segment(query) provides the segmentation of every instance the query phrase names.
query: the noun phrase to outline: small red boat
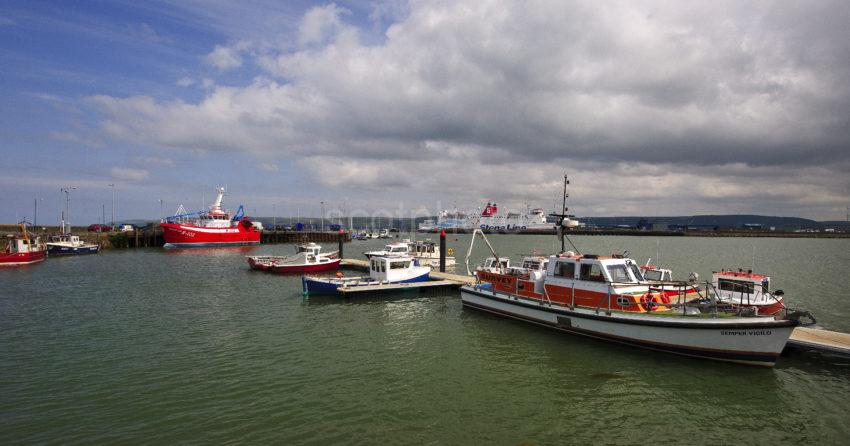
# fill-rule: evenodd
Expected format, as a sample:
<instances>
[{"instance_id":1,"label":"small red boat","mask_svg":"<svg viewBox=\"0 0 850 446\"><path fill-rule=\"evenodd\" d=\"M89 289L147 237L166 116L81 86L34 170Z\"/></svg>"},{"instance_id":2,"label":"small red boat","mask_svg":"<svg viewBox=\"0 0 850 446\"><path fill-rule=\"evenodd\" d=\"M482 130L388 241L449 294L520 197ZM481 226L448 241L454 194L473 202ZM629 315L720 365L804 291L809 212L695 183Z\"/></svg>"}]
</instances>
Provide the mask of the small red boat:
<instances>
[{"instance_id":1,"label":"small red boat","mask_svg":"<svg viewBox=\"0 0 850 446\"><path fill-rule=\"evenodd\" d=\"M39 237L30 238L27 232L24 224L21 224L22 235L11 235L8 237L7 244L4 250L0 255L0 267L5 266L17 266L35 263L43 261L47 256L47 247L40 241Z\"/></svg>"},{"instance_id":2,"label":"small red boat","mask_svg":"<svg viewBox=\"0 0 850 446\"><path fill-rule=\"evenodd\" d=\"M769 276L754 273L750 270L745 271L741 269L735 271L726 269L712 273L713 283L717 297L718 303L730 305L735 312L744 309L748 309L758 315L773 315L785 308L783 293L780 289L771 293Z\"/></svg>"},{"instance_id":3,"label":"small red boat","mask_svg":"<svg viewBox=\"0 0 850 446\"><path fill-rule=\"evenodd\" d=\"M297 253L290 256L248 256L247 260L251 269L276 273L291 273L314 272L333 270L338 269L340 262L338 251L334 251L326 254L322 254L320 245L313 243L297 246Z\"/></svg>"},{"instance_id":4,"label":"small red boat","mask_svg":"<svg viewBox=\"0 0 850 446\"><path fill-rule=\"evenodd\" d=\"M225 188L217 188L218 195L213 204L209 206L209 211L196 214L198 218L193 220L189 219L189 215L178 215L170 218L160 224L162 228L165 247L198 247L255 245L260 243L260 232L247 217L242 216L242 210L241 206L235 217L222 209L222 202L225 192Z\"/></svg>"}]
</instances>

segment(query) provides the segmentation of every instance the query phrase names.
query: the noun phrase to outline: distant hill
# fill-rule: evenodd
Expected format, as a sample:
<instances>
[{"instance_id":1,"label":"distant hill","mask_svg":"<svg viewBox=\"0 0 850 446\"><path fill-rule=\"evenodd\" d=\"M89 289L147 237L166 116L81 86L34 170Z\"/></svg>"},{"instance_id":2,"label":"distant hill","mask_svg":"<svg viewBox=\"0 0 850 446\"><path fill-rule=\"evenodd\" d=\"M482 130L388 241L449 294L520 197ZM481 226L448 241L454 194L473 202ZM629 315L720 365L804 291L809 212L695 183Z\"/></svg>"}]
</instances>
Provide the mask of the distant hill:
<instances>
[{"instance_id":1,"label":"distant hill","mask_svg":"<svg viewBox=\"0 0 850 446\"><path fill-rule=\"evenodd\" d=\"M746 225L760 225L766 229L773 227L778 230L821 229L828 227L834 227L818 221L795 217L785 217L750 215L697 215L695 216L639 216L617 217L579 217L578 219L589 226L614 227L623 225L634 227L642 220L652 224L655 229L666 229L669 225L727 229L742 228Z\"/></svg>"}]
</instances>

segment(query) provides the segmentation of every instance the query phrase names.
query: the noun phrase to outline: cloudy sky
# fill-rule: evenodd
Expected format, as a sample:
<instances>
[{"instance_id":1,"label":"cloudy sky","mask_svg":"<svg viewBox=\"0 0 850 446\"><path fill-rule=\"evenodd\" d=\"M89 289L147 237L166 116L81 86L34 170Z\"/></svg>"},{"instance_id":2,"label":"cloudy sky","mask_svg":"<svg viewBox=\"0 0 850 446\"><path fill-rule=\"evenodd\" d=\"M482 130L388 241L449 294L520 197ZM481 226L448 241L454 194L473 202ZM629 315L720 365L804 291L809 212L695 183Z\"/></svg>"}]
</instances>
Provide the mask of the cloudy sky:
<instances>
[{"instance_id":1,"label":"cloudy sky","mask_svg":"<svg viewBox=\"0 0 850 446\"><path fill-rule=\"evenodd\" d=\"M557 201L563 172L571 176L571 210L580 216L725 214L737 213L843 219L850 195L850 10L845 1L609 1L339 1L335 2L190 0L47 2L6 0L0 10L0 152L3 156L1 222L33 217L34 199L39 202L39 223L58 220L62 187L71 186L72 223L99 222L104 203L108 221L113 183L117 190L117 219L159 217L161 199L168 214L180 203L197 210L216 184L228 185L230 206L244 203L251 214L319 215L320 201L362 212L427 213L446 207L474 208L495 199L505 207L543 206L550 210Z\"/></svg>"}]
</instances>

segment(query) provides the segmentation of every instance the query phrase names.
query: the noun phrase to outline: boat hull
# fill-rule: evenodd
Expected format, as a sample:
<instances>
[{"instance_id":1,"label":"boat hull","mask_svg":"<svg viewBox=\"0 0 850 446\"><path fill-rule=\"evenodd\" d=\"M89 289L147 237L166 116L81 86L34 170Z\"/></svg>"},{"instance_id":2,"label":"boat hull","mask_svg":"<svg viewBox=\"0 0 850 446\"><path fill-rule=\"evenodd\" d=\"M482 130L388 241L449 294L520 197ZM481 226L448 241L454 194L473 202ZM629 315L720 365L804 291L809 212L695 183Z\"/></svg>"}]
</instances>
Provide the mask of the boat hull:
<instances>
[{"instance_id":1,"label":"boat hull","mask_svg":"<svg viewBox=\"0 0 850 446\"><path fill-rule=\"evenodd\" d=\"M57 255L80 255L95 254L99 252L99 246L95 245L91 246L87 246L73 247L58 245L53 245L48 243L47 245L49 254L54 256Z\"/></svg>"},{"instance_id":2,"label":"boat hull","mask_svg":"<svg viewBox=\"0 0 850 446\"><path fill-rule=\"evenodd\" d=\"M160 225L163 229L164 247L170 248L209 247L234 246L256 245L260 243L260 232L251 227L246 227L242 223L229 228L208 228L172 223L164 223Z\"/></svg>"},{"instance_id":3,"label":"boat hull","mask_svg":"<svg viewBox=\"0 0 850 446\"><path fill-rule=\"evenodd\" d=\"M40 262L45 260L47 256L47 251L32 251L34 252L18 253L4 253L0 254L0 267L11 266L21 266Z\"/></svg>"},{"instance_id":4,"label":"boat hull","mask_svg":"<svg viewBox=\"0 0 850 446\"><path fill-rule=\"evenodd\" d=\"M267 270L274 273L282 274L329 271L339 269L340 259L334 259L328 262L315 264L295 265L273 265Z\"/></svg>"},{"instance_id":5,"label":"boat hull","mask_svg":"<svg viewBox=\"0 0 850 446\"><path fill-rule=\"evenodd\" d=\"M317 278L303 277L302 280L303 291L308 294L330 294L343 295L338 289L343 286L343 279L329 278ZM399 281L389 282L382 282L386 284L399 283L411 283L428 281L430 277L429 272L419 276ZM356 283L349 282L345 284L346 287L367 286L376 285L380 282L370 280L365 277L363 281Z\"/></svg>"},{"instance_id":6,"label":"boat hull","mask_svg":"<svg viewBox=\"0 0 850 446\"><path fill-rule=\"evenodd\" d=\"M650 316L635 314L613 313L609 315L589 309L563 307L559 305L550 306L526 299L515 299L491 289L479 289L465 285L461 290L462 304L467 307L533 323L566 332L638 347L693 357L771 367L775 364L797 322L762 318L744 318L688 320L684 318Z\"/></svg>"}]
</instances>

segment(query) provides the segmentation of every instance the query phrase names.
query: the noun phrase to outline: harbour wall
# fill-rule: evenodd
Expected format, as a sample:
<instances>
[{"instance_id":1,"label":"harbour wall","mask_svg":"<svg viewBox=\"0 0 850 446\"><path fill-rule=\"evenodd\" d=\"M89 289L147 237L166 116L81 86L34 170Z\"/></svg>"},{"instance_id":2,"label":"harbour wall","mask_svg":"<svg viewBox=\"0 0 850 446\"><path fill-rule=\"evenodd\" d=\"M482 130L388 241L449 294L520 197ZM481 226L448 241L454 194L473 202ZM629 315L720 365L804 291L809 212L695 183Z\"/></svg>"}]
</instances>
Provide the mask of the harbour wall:
<instances>
[{"instance_id":1,"label":"harbour wall","mask_svg":"<svg viewBox=\"0 0 850 446\"><path fill-rule=\"evenodd\" d=\"M102 232L72 231L73 234L79 236L81 240L100 245L103 249L118 248L162 247L164 243L161 227L151 228L125 232ZM260 240L261 244L292 243L305 243L312 242L323 243L338 242L341 235L344 242L351 242L349 233L340 234L337 232L323 231L262 231ZM40 236L45 243L51 235L60 234L58 227L46 227L41 230L30 233ZM10 234L19 232L19 225L0 225L0 234Z\"/></svg>"}]
</instances>

